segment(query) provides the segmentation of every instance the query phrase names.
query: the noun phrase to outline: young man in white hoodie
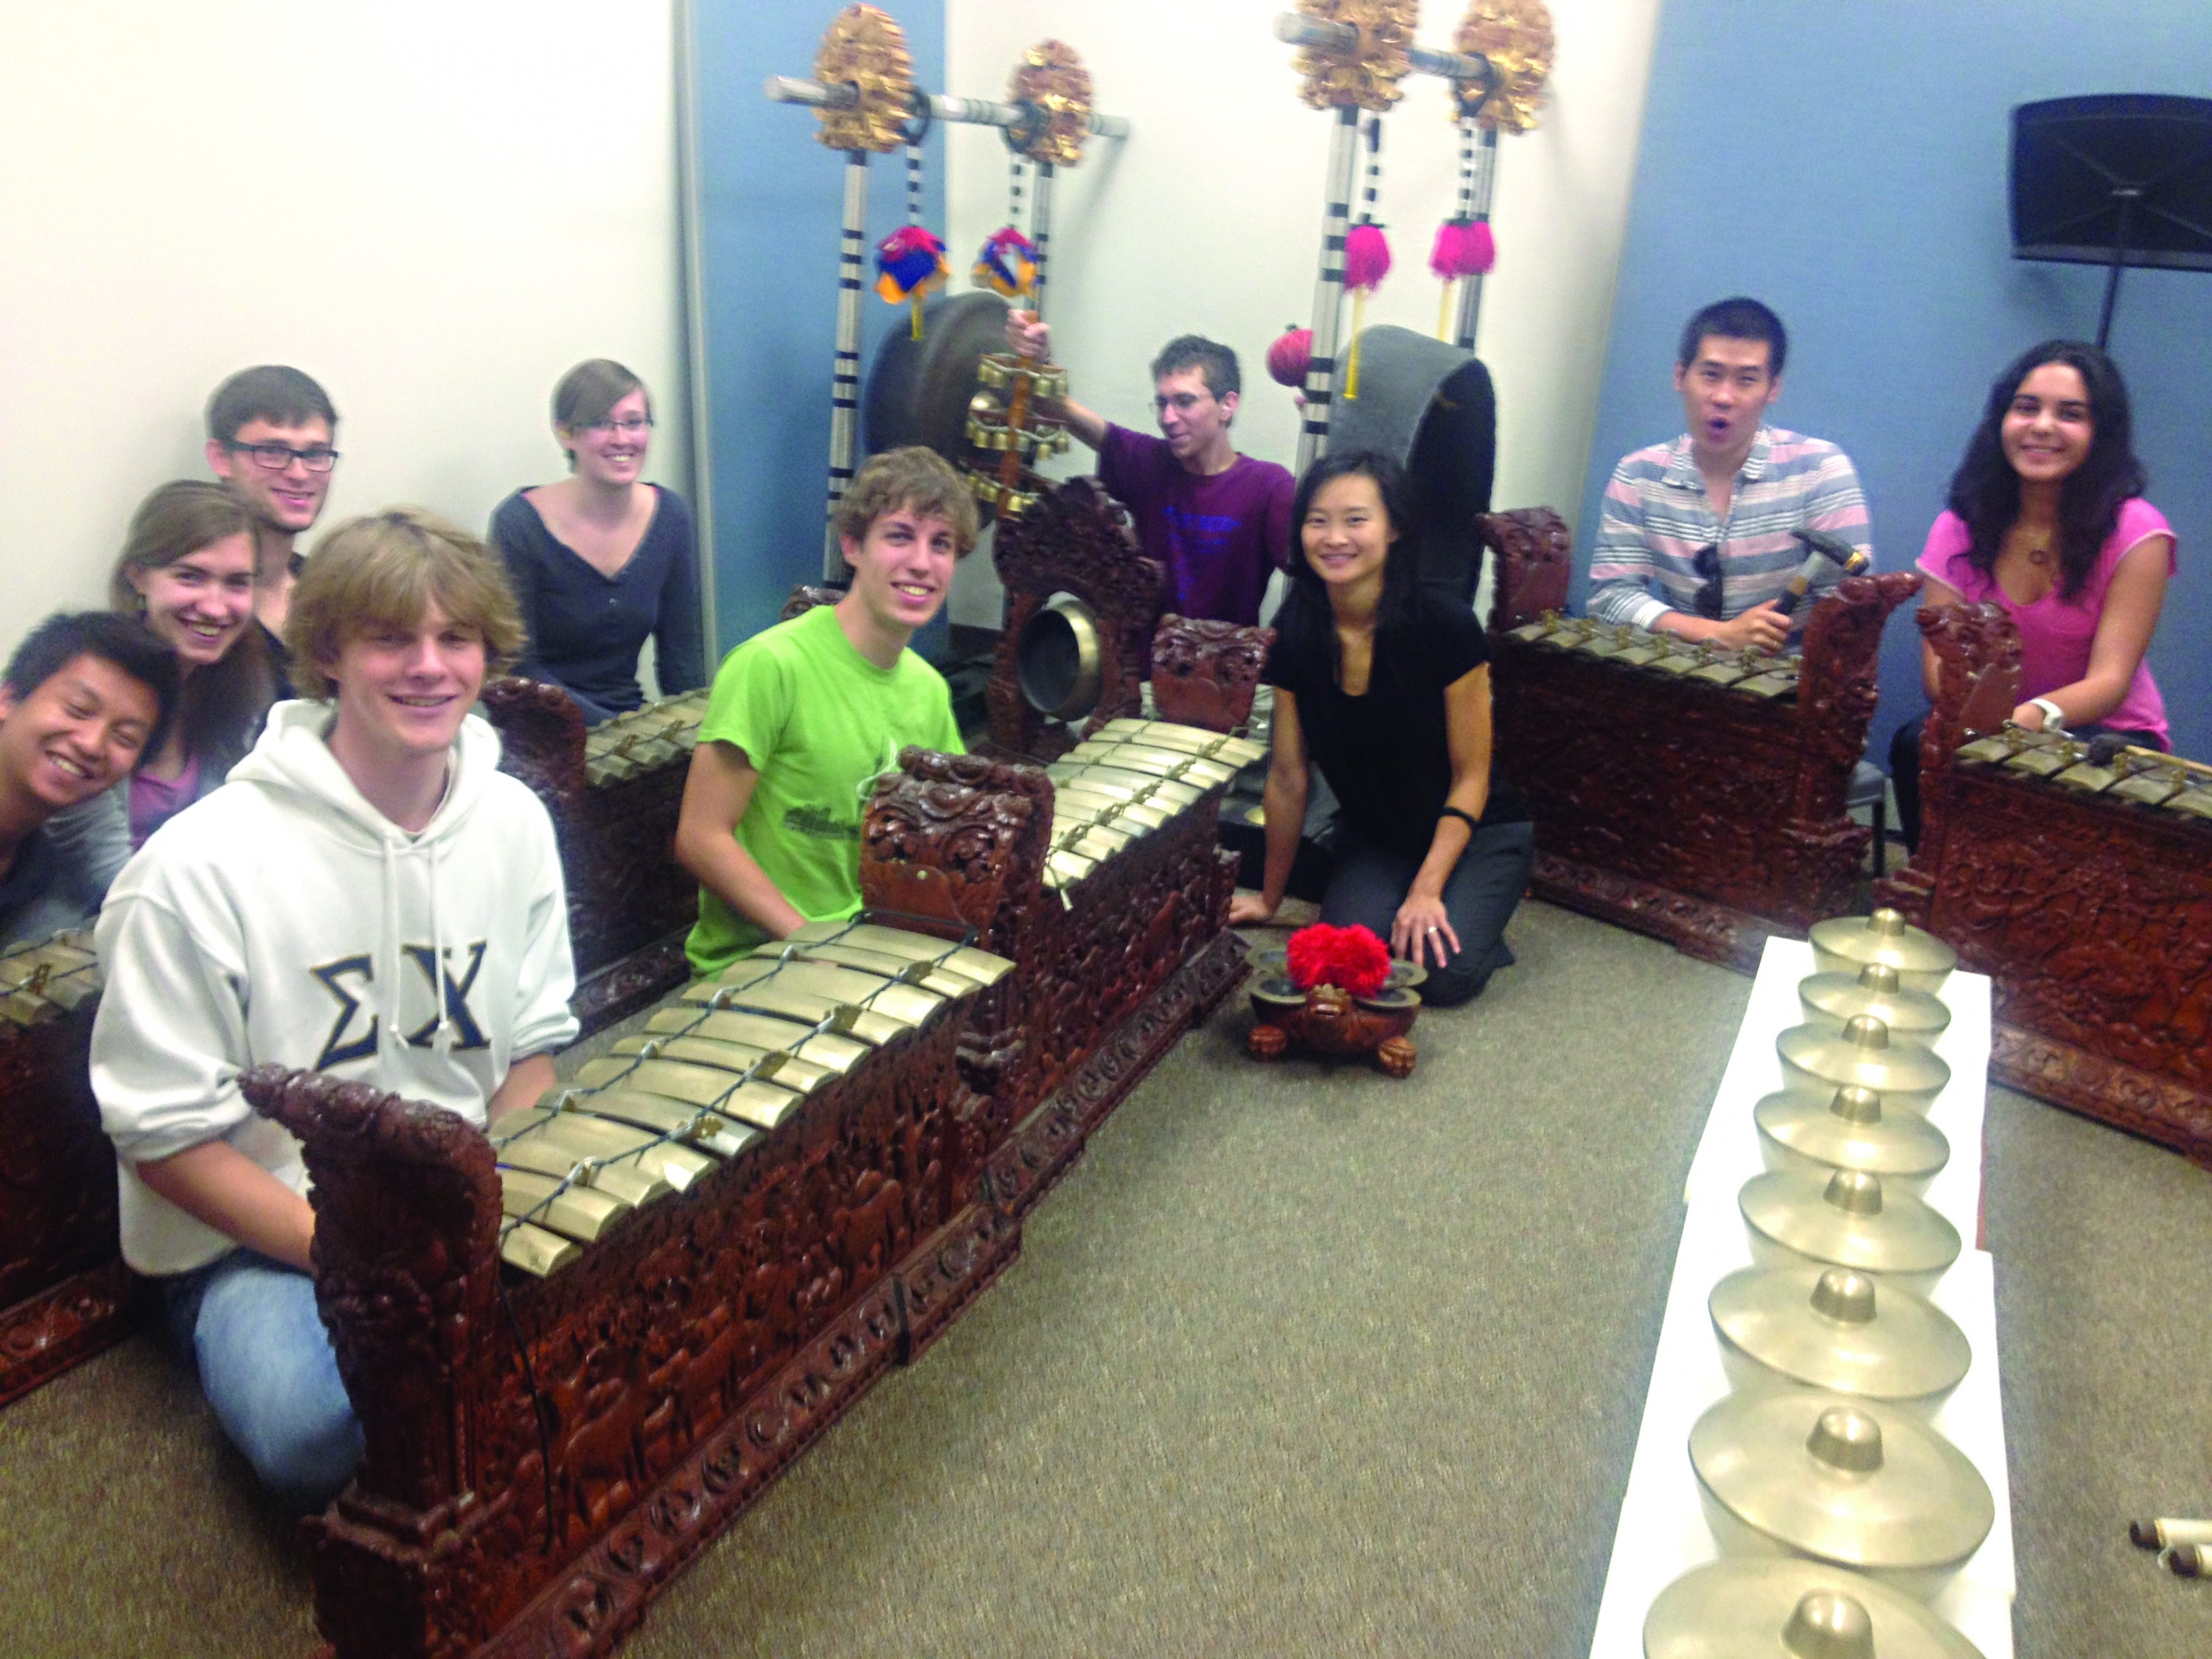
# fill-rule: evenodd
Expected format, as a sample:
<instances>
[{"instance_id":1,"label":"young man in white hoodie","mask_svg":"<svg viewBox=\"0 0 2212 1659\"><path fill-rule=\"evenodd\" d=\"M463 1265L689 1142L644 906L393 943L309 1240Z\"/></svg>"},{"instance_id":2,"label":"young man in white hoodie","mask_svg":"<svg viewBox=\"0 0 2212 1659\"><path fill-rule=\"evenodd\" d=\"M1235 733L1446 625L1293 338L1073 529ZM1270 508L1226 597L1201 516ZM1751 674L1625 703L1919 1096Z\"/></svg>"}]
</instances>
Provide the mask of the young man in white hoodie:
<instances>
[{"instance_id":1,"label":"young man in white hoodie","mask_svg":"<svg viewBox=\"0 0 2212 1659\"><path fill-rule=\"evenodd\" d=\"M158 830L112 886L96 934L107 981L93 1034L91 1081L118 1158L122 1253L133 1267L163 1282L172 1322L227 1433L265 1482L301 1509L321 1507L345 1484L362 1439L316 1308L311 1270L314 1219L297 1141L245 1104L236 1081L246 1066L270 1062L324 1071L447 1108L479 1126L553 1084L551 1053L576 1035L564 893L550 819L526 785L497 771L498 738L471 710L484 679L515 659L522 629L497 559L471 535L416 509L398 508L341 526L323 540L293 597L286 629L304 700L276 704L260 741L222 787Z\"/></svg>"}]
</instances>

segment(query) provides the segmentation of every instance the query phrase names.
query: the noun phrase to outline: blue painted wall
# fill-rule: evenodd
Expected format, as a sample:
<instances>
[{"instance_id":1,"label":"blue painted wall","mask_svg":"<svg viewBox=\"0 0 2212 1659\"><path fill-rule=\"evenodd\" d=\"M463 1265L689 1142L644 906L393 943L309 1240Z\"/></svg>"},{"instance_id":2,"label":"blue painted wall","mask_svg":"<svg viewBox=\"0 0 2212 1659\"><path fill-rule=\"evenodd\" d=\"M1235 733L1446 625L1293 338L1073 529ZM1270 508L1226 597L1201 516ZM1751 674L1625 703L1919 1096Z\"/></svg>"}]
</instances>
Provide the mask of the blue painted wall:
<instances>
[{"instance_id":1,"label":"blue painted wall","mask_svg":"<svg viewBox=\"0 0 2212 1659\"><path fill-rule=\"evenodd\" d=\"M2114 91L2212 96L2212 11L2203 0L1860 0L1850 4L1744 5L1740 0L1668 0L1660 27L1580 534L1584 568L1606 479L1620 454L1682 430L1669 373L1680 327L1703 302L1741 291L1774 305L1792 333L1784 392L1771 419L1844 445L1867 488L1881 568L1911 567L1994 376L2020 350L2050 336L2094 337L2104 272L2012 259L2008 212L2009 112L2017 103ZM2181 752L2212 757L2212 274L2129 270L2124 276L2111 346L2129 381L2149 493L2176 526L2181 560L2150 654ZM1882 761L1891 728L1921 711L1917 633L1907 611L1890 624L1872 750Z\"/></svg>"},{"instance_id":2,"label":"blue painted wall","mask_svg":"<svg viewBox=\"0 0 2212 1659\"><path fill-rule=\"evenodd\" d=\"M704 304L702 348L708 404L708 471L696 487L712 495L720 644L724 653L772 622L793 583L820 578L845 158L821 144L811 110L769 102L762 90L769 75L810 76L819 39L842 7L833 0L693 0L689 42L696 91L698 240ZM944 6L935 1L896 8L921 85L944 91ZM869 246L904 219L903 151L870 158ZM945 212L943 132L933 130L926 144L925 221L942 234ZM884 303L870 291L863 294L863 370L887 331L908 325L907 310Z\"/></svg>"}]
</instances>

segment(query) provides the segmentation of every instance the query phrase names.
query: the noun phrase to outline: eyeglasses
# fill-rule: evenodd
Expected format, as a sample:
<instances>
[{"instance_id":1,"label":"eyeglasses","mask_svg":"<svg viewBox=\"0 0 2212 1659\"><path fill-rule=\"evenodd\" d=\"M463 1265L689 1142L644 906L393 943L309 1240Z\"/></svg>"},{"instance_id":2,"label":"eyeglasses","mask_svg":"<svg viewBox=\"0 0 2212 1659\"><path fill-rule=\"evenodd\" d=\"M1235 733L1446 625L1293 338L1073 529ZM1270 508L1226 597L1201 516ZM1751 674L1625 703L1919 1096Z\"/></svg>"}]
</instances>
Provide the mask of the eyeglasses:
<instances>
[{"instance_id":1,"label":"eyeglasses","mask_svg":"<svg viewBox=\"0 0 2212 1659\"><path fill-rule=\"evenodd\" d=\"M284 471L295 459L310 473L327 473L332 470L339 456L336 449L323 446L302 449L276 442L240 443L233 441L225 445L230 451L248 454L257 466L270 471Z\"/></svg>"},{"instance_id":2,"label":"eyeglasses","mask_svg":"<svg viewBox=\"0 0 2212 1659\"><path fill-rule=\"evenodd\" d=\"M633 438L641 434L654 424L650 416L632 416L619 421L604 420L586 424L582 429L598 435L617 435L627 438Z\"/></svg>"},{"instance_id":3,"label":"eyeglasses","mask_svg":"<svg viewBox=\"0 0 2212 1659\"><path fill-rule=\"evenodd\" d=\"M1716 543L1698 549L1692 557L1695 574L1705 579L1693 597L1697 614L1706 619L1720 620L1723 613L1723 599L1719 548Z\"/></svg>"}]
</instances>

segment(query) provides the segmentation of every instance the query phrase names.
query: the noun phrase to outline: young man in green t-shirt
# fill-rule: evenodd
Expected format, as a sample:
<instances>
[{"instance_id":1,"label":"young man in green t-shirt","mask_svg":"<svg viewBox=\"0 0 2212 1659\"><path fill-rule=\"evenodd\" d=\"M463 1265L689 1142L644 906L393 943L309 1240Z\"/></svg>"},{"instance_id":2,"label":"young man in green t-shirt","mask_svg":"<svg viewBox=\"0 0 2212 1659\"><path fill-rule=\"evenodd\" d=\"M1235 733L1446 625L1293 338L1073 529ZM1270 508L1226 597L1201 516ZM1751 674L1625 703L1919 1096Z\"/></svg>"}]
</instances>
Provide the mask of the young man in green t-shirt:
<instances>
[{"instance_id":1,"label":"young man in green t-shirt","mask_svg":"<svg viewBox=\"0 0 2212 1659\"><path fill-rule=\"evenodd\" d=\"M977 538L976 510L963 478L935 452L913 446L872 457L849 487L836 511L841 545L854 574L845 597L765 630L730 653L716 675L685 787L676 839L677 857L702 883L699 918L686 943L694 973L712 975L768 938L783 938L806 921L842 919L859 908L859 825L874 777L894 766L902 745L963 753L945 679L908 647L913 634L933 617L947 597L956 562Z\"/></svg>"}]
</instances>

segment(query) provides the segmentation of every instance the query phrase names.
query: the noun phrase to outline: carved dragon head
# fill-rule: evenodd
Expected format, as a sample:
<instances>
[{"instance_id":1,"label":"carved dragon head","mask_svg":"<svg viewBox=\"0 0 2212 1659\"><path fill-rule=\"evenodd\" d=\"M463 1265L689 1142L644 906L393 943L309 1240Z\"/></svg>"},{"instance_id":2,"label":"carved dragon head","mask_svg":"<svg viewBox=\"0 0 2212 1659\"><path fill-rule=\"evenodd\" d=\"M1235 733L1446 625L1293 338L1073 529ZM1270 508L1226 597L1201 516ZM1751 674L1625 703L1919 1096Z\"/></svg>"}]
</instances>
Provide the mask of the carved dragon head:
<instances>
[{"instance_id":1,"label":"carved dragon head","mask_svg":"<svg viewBox=\"0 0 2212 1659\"><path fill-rule=\"evenodd\" d=\"M1275 637L1273 629L1169 615L1162 617L1152 644L1152 682L1156 703L1162 719L1224 732L1241 726L1249 719L1253 701Z\"/></svg>"}]
</instances>

